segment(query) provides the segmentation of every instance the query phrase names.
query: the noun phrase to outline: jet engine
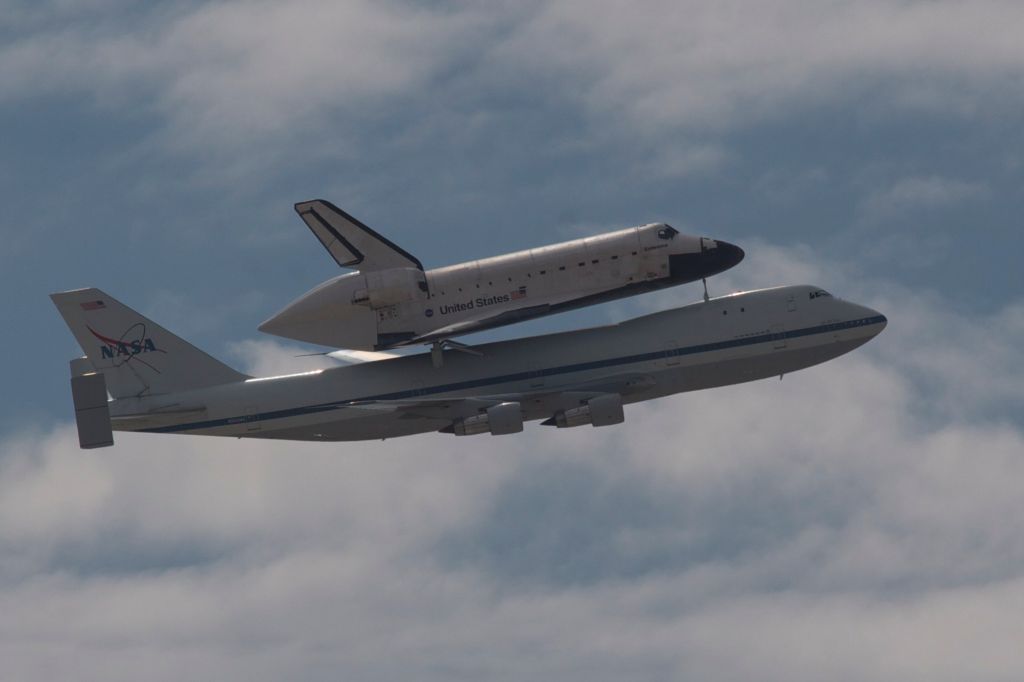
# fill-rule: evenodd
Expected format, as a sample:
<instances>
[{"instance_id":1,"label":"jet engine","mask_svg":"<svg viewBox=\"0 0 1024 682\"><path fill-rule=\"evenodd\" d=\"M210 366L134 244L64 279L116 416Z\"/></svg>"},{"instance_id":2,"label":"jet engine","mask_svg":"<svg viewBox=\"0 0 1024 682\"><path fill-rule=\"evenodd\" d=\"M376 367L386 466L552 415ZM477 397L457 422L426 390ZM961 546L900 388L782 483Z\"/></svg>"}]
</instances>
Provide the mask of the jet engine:
<instances>
[{"instance_id":1,"label":"jet engine","mask_svg":"<svg viewBox=\"0 0 1024 682\"><path fill-rule=\"evenodd\" d=\"M503 402L488 408L479 414L457 420L449 427L441 430L460 436L473 435L488 432L494 435L504 435L523 431L523 418L520 403L516 402Z\"/></svg>"},{"instance_id":2,"label":"jet engine","mask_svg":"<svg viewBox=\"0 0 1024 682\"><path fill-rule=\"evenodd\" d=\"M624 422L624 416L622 398L620 394L605 394L590 399L580 406L560 411L541 424L555 426L559 428L567 428L590 424L596 427L616 424Z\"/></svg>"}]
</instances>

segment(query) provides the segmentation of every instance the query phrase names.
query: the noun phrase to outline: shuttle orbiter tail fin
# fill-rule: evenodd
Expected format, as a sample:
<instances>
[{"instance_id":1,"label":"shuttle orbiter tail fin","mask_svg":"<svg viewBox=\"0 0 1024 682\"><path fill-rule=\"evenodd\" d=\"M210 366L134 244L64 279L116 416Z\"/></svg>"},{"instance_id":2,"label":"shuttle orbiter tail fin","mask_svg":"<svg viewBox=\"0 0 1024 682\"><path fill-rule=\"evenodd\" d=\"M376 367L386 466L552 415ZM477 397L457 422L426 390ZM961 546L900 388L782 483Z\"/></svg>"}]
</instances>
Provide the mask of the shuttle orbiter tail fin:
<instances>
[{"instance_id":1,"label":"shuttle orbiter tail fin","mask_svg":"<svg viewBox=\"0 0 1024 682\"><path fill-rule=\"evenodd\" d=\"M93 367L103 375L107 390L115 398L169 393L244 380L248 377L224 364L121 303L99 289L91 288L51 294L51 298Z\"/></svg>"},{"instance_id":2,"label":"shuttle orbiter tail fin","mask_svg":"<svg viewBox=\"0 0 1024 682\"><path fill-rule=\"evenodd\" d=\"M419 260L344 211L324 200L312 200L295 204L295 210L339 265L364 271L405 267L423 269Z\"/></svg>"}]
</instances>

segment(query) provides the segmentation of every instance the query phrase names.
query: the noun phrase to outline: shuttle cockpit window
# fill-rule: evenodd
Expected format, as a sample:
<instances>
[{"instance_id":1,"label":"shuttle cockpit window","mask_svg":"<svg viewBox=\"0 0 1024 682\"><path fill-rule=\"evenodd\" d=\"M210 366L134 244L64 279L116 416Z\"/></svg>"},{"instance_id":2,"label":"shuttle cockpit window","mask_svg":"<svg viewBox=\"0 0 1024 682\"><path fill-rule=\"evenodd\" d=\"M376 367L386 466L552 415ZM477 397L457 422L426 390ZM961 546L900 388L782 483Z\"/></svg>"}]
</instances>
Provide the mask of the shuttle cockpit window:
<instances>
[{"instance_id":1,"label":"shuttle cockpit window","mask_svg":"<svg viewBox=\"0 0 1024 682\"><path fill-rule=\"evenodd\" d=\"M824 290L817 290L815 291L809 292L809 298L812 300L818 298L826 297L828 298L832 298L832 295L828 292Z\"/></svg>"},{"instance_id":2,"label":"shuttle cockpit window","mask_svg":"<svg viewBox=\"0 0 1024 682\"><path fill-rule=\"evenodd\" d=\"M663 227L658 230L657 235L660 238L666 240L670 240L679 233L676 229L668 225L664 225Z\"/></svg>"}]
</instances>

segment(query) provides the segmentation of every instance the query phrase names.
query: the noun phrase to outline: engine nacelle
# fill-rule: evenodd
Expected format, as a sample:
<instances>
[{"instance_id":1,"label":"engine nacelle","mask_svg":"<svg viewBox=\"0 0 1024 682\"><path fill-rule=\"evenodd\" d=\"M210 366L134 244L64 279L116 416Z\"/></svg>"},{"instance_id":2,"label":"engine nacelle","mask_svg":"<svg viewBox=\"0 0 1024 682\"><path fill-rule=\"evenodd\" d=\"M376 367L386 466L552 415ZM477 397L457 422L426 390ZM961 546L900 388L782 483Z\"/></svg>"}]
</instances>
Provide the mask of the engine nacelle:
<instances>
[{"instance_id":1,"label":"engine nacelle","mask_svg":"<svg viewBox=\"0 0 1024 682\"><path fill-rule=\"evenodd\" d=\"M584 405L558 412L550 419L542 423L549 425L553 425L559 428L569 428L587 424L591 424L596 427L616 424L624 422L624 415L622 397L618 394L606 394L589 399Z\"/></svg>"},{"instance_id":2,"label":"engine nacelle","mask_svg":"<svg viewBox=\"0 0 1024 682\"><path fill-rule=\"evenodd\" d=\"M446 430L458 436L473 435L488 432L494 435L504 435L523 431L523 418L520 403L516 402L504 402L488 408L482 413L457 420Z\"/></svg>"},{"instance_id":3,"label":"engine nacelle","mask_svg":"<svg viewBox=\"0 0 1024 682\"><path fill-rule=\"evenodd\" d=\"M425 296L427 292L427 284L424 272L416 268L395 268L386 270L372 271L365 273L366 288L355 290L352 301L354 304L367 305L372 308L376 309L411 301Z\"/></svg>"}]
</instances>

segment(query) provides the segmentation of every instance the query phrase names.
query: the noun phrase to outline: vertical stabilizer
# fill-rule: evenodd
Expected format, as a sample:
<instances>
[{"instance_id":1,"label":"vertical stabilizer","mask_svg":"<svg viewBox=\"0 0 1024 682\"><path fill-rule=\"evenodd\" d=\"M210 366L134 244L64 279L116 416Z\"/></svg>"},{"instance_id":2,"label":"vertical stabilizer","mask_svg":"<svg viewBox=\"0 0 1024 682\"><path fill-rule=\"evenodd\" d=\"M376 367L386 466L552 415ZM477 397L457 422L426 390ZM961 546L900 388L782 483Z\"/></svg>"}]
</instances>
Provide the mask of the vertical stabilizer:
<instances>
[{"instance_id":1,"label":"vertical stabilizer","mask_svg":"<svg viewBox=\"0 0 1024 682\"><path fill-rule=\"evenodd\" d=\"M423 270L421 262L409 253L336 206L324 200L312 200L295 204L295 210L339 265L343 267L350 267L365 272L395 268L412 268Z\"/></svg>"},{"instance_id":2,"label":"vertical stabilizer","mask_svg":"<svg viewBox=\"0 0 1024 682\"><path fill-rule=\"evenodd\" d=\"M244 380L248 377L229 367L121 303L99 289L92 288L52 294L51 298L94 369L103 375L107 391L115 398L163 394Z\"/></svg>"}]
</instances>

